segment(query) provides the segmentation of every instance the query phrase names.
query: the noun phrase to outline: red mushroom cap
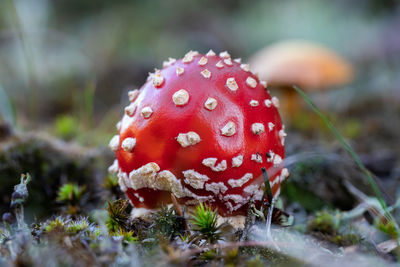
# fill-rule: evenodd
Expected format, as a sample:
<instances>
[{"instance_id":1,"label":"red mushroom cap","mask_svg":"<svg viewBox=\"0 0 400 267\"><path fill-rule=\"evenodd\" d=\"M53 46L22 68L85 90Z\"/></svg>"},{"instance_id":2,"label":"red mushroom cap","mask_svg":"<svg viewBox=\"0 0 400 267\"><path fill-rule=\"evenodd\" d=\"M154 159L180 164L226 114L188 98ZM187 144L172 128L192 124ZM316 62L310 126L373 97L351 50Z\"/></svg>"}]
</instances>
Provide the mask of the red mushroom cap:
<instances>
[{"instance_id":1,"label":"red mushroom cap","mask_svg":"<svg viewBox=\"0 0 400 267\"><path fill-rule=\"evenodd\" d=\"M261 201L263 194L263 181L261 167L265 167L268 171L272 191L275 197L279 194L280 182L289 175L286 169L282 169L284 154L284 140L286 135L277 108L279 104L277 98L271 98L264 82L260 82L257 76L250 71L248 65L240 63L240 59L232 60L227 52L217 55L211 51L204 55L191 51L180 60L170 59L161 70L156 70L148 79L141 89L129 93L130 105L125 108L125 115L117 126L119 133L110 142L111 149L116 152L117 159L109 170L118 173L120 185L136 208L152 209L171 202L170 196L171 191L181 204L194 205L204 201L218 210L221 216L246 215L249 200Z\"/></svg>"}]
</instances>

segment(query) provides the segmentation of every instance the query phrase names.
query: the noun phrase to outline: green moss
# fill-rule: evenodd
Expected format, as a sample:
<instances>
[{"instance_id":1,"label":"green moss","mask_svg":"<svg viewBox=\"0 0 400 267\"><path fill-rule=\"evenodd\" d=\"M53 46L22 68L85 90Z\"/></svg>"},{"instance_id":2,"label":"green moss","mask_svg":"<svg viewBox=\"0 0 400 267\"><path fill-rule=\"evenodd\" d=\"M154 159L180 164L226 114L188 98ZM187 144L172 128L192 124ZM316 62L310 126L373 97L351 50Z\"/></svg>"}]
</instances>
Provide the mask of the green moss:
<instances>
[{"instance_id":1,"label":"green moss","mask_svg":"<svg viewBox=\"0 0 400 267\"><path fill-rule=\"evenodd\" d=\"M80 186L74 183L67 183L60 187L57 194L57 201L69 204L78 204L81 199L86 189L86 186Z\"/></svg>"},{"instance_id":2,"label":"green moss","mask_svg":"<svg viewBox=\"0 0 400 267\"><path fill-rule=\"evenodd\" d=\"M78 135L79 123L73 116L68 115L64 115L57 118L54 125L56 135L60 137L65 140L70 140L74 138Z\"/></svg>"},{"instance_id":3,"label":"green moss","mask_svg":"<svg viewBox=\"0 0 400 267\"><path fill-rule=\"evenodd\" d=\"M195 231L199 232L202 237L211 243L213 243L221 239L219 228L217 225L218 214L216 210L214 212L211 207L205 204L201 203L196 208L196 209L192 215L191 223L193 224Z\"/></svg>"},{"instance_id":4,"label":"green moss","mask_svg":"<svg viewBox=\"0 0 400 267\"><path fill-rule=\"evenodd\" d=\"M319 232L325 234L334 235L337 231L339 229L340 221L339 217L337 215L324 210L325 211L320 211L316 213L315 218L308 223L308 230L310 231Z\"/></svg>"},{"instance_id":5,"label":"green moss","mask_svg":"<svg viewBox=\"0 0 400 267\"><path fill-rule=\"evenodd\" d=\"M185 221L182 217L177 214L176 210L172 206L170 208L163 206L160 211L156 213L151 217L152 223L149 230L147 234L148 237L160 237L168 240L172 240L176 237L185 235Z\"/></svg>"},{"instance_id":6,"label":"green moss","mask_svg":"<svg viewBox=\"0 0 400 267\"><path fill-rule=\"evenodd\" d=\"M112 202L109 202L107 207L108 217L106 221L106 225L110 234L113 234L123 232L129 232L131 229L130 212L132 208L128 200L120 199Z\"/></svg>"}]
</instances>

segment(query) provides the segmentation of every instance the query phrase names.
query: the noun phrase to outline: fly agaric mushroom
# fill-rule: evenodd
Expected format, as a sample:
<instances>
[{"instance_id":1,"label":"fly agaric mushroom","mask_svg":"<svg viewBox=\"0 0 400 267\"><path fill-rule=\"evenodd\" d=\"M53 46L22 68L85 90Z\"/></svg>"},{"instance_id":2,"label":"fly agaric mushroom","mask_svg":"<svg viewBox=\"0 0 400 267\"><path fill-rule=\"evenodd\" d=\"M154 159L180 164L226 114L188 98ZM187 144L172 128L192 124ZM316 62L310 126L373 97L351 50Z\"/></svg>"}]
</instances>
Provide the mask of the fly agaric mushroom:
<instances>
[{"instance_id":1,"label":"fly agaric mushroom","mask_svg":"<svg viewBox=\"0 0 400 267\"><path fill-rule=\"evenodd\" d=\"M110 140L110 147L116 154L117 159L109 170L118 174L120 187L127 195L136 208L154 209L171 202L171 192L180 203L190 207L204 201L218 210L219 214L226 217L246 214L250 200L260 203L264 192L261 167L265 167L269 172L269 179L274 197L278 197L281 181L288 176L287 169L282 169L284 153L285 132L277 108L277 99L271 97L261 81L249 70L248 65L241 64L239 59L232 60L226 51L218 55L211 51L204 55L191 51L179 60L172 59L164 63L163 69L153 72L141 89L129 92L130 105L125 108L125 114L117 126L119 133Z\"/></svg>"},{"instance_id":2,"label":"fly agaric mushroom","mask_svg":"<svg viewBox=\"0 0 400 267\"><path fill-rule=\"evenodd\" d=\"M307 92L320 91L324 89L349 83L353 78L353 69L350 63L346 60L327 48L307 41L294 40L292 41L285 41L274 44L263 49L251 57L250 62L253 71L259 74L259 77L267 81L269 86L279 88L280 94L285 97L283 107L284 113L290 116L294 115L298 110L298 106L299 100L296 93L291 86L297 85Z\"/></svg>"}]
</instances>

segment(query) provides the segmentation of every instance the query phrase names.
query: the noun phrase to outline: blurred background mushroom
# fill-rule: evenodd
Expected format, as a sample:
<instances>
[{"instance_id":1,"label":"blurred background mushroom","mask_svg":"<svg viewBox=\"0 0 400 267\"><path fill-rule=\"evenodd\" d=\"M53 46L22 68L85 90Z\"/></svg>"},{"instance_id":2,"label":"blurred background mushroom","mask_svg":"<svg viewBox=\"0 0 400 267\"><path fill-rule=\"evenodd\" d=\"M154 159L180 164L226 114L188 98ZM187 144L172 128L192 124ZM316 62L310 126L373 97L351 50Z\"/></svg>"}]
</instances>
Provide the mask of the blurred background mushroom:
<instances>
[{"instance_id":1,"label":"blurred background mushroom","mask_svg":"<svg viewBox=\"0 0 400 267\"><path fill-rule=\"evenodd\" d=\"M292 87L296 85L308 93L320 92L347 84L353 80L354 75L354 71L350 62L332 50L319 44L303 40L287 40L272 44L255 53L250 59L250 65L259 76L263 80L267 81L268 87L280 96L283 116L290 121L295 118L296 114L300 111L301 105L304 101L300 98Z\"/></svg>"}]
</instances>

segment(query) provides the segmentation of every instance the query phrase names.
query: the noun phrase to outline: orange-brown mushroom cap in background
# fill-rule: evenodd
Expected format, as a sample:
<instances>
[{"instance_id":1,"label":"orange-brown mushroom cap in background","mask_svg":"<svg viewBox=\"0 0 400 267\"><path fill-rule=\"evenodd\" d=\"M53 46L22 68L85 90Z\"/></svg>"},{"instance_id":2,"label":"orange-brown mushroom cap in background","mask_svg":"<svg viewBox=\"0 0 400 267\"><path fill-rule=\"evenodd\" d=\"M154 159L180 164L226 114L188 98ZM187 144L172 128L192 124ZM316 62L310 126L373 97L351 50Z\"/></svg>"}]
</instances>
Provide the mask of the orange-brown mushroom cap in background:
<instances>
[{"instance_id":1,"label":"orange-brown mushroom cap in background","mask_svg":"<svg viewBox=\"0 0 400 267\"><path fill-rule=\"evenodd\" d=\"M306 41L298 40L289 40L273 44L266 47L253 55L249 60L253 71L258 74L260 78L267 81L268 85L281 99L283 103L282 108L283 114L285 119L292 120L300 110L303 102L292 87L296 84L306 92L321 91L349 83L353 79L354 73L352 65L345 59L329 49L320 45Z\"/></svg>"},{"instance_id":2,"label":"orange-brown mushroom cap in background","mask_svg":"<svg viewBox=\"0 0 400 267\"><path fill-rule=\"evenodd\" d=\"M240 59L233 60L227 52L223 52L218 55L211 51L204 55L191 51L181 59L164 62L163 68L152 73L141 89L129 92L130 105L125 108L125 114L117 126L119 133L110 140L110 148L116 153L117 159L108 170L118 174L120 185L136 208L154 209L171 202L170 194L173 193L180 203L189 206L204 202L218 209L219 214L223 216L246 215L250 199L260 203L264 192L261 167L265 167L268 171L270 183L275 198L279 195L281 181L288 177L288 170L283 168L285 132L277 108L279 104L277 97L271 97L266 89L266 84L250 71L249 66L241 63Z\"/></svg>"},{"instance_id":3,"label":"orange-brown mushroom cap in background","mask_svg":"<svg viewBox=\"0 0 400 267\"><path fill-rule=\"evenodd\" d=\"M259 74L260 78L267 81L270 86L287 86L297 85L303 88L312 89L319 89L347 84L353 79L353 69L351 64L345 59L333 51L327 48L317 44L305 41L295 40L291 41L285 41L274 44L265 48L253 55L249 61L253 71Z\"/></svg>"}]
</instances>

